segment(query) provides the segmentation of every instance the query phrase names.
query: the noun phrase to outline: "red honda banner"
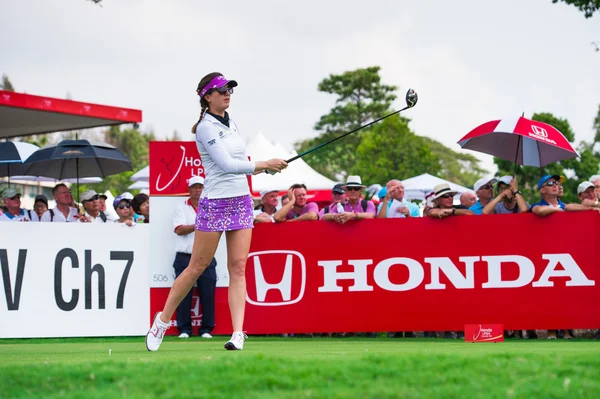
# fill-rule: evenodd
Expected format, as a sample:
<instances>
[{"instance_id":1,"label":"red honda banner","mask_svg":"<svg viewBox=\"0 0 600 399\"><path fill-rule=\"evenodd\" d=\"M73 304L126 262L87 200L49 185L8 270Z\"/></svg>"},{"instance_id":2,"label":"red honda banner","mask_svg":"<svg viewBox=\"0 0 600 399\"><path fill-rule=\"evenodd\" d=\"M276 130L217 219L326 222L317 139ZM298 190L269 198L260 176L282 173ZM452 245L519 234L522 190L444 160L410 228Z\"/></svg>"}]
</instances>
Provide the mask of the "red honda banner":
<instances>
[{"instance_id":1,"label":"red honda banner","mask_svg":"<svg viewBox=\"0 0 600 399\"><path fill-rule=\"evenodd\" d=\"M326 221L301 222L278 224L260 224L255 227L246 269L247 297L245 330L252 334L279 333L397 331L462 331L466 324L503 324L507 330L600 328L600 270L595 249L600 239L600 214L591 211L556 214L543 218L530 214L498 215L447 218L440 220L425 218L352 221L342 225ZM231 333L230 316L222 290L218 295L215 333ZM152 312L162 309L168 289L152 289Z\"/></svg>"}]
</instances>

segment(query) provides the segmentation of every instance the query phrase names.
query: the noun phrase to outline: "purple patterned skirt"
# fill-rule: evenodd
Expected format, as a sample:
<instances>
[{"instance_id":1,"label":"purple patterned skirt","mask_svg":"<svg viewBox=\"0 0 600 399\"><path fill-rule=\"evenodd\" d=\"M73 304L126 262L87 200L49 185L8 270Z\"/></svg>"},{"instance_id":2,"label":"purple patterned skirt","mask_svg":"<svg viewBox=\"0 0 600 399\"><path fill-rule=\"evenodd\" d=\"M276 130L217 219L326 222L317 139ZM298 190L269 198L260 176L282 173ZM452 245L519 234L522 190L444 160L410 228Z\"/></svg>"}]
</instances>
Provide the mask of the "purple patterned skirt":
<instances>
[{"instance_id":1,"label":"purple patterned skirt","mask_svg":"<svg viewBox=\"0 0 600 399\"><path fill-rule=\"evenodd\" d=\"M237 197L216 199L201 198L199 204L195 222L195 230L210 232L218 232L229 231L253 228L253 202L250 195L246 195Z\"/></svg>"}]
</instances>

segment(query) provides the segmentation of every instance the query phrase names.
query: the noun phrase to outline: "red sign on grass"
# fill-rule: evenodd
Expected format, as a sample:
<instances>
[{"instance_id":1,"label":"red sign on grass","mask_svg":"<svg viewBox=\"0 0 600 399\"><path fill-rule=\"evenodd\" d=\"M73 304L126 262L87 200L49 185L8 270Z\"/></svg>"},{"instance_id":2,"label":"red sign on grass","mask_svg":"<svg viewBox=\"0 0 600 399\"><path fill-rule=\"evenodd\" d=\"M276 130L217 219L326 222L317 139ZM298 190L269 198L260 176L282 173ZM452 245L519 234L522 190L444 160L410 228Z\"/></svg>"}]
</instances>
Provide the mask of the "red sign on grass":
<instances>
[{"instance_id":1,"label":"red sign on grass","mask_svg":"<svg viewBox=\"0 0 600 399\"><path fill-rule=\"evenodd\" d=\"M465 327L465 342L504 342L504 333L503 335L504 328L503 324L466 324Z\"/></svg>"}]
</instances>

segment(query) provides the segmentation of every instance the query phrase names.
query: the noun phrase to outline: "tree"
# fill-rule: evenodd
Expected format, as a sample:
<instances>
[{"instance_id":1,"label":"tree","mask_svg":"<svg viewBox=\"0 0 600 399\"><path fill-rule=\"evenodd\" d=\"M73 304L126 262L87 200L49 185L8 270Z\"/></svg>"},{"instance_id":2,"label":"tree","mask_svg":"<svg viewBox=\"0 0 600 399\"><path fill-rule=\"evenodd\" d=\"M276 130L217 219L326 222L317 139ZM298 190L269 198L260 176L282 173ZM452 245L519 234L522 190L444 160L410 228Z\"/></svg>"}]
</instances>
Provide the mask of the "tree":
<instances>
[{"instance_id":1,"label":"tree","mask_svg":"<svg viewBox=\"0 0 600 399\"><path fill-rule=\"evenodd\" d=\"M7 91L14 92L15 90L12 84L9 79L9 77L5 74L3 74L2 79L2 84L0 87L2 90Z\"/></svg>"},{"instance_id":2,"label":"tree","mask_svg":"<svg viewBox=\"0 0 600 399\"><path fill-rule=\"evenodd\" d=\"M430 149L425 139L413 133L408 126L409 119L399 116L389 118L375 125L363 134L362 141L356 149L357 161L356 165L351 168L351 173L360 175L364 184L371 184L378 183L383 185L392 179L404 179L427 172L435 175L442 170L440 162Z\"/></svg>"},{"instance_id":3,"label":"tree","mask_svg":"<svg viewBox=\"0 0 600 399\"><path fill-rule=\"evenodd\" d=\"M576 191L579 183L587 179L598 171L599 161L588 144L582 142L578 149L580 156L579 160L576 158L554 163L541 168L526 166L521 166L517 167L517 176L519 180L519 187L526 199L530 202L536 202L540 197L539 191L537 187L537 183L540 177L547 174L553 174L570 177L563 183L564 191L564 195L562 199L564 203L574 203L579 202ZM550 113L535 113L531 119L540 121L551 125L561 131L566 138L572 143L575 141L575 135L566 119L559 118ZM514 167L514 162L500 159L494 157L494 161L498 166L498 171L499 175L513 175Z\"/></svg>"},{"instance_id":4,"label":"tree","mask_svg":"<svg viewBox=\"0 0 600 399\"><path fill-rule=\"evenodd\" d=\"M423 136L423 139L430 149L433 155L439 160L441 168L438 177L442 178L451 182L467 187L472 187L474 184L486 171L480 167L480 161L475 156L454 151L437 141Z\"/></svg>"},{"instance_id":5,"label":"tree","mask_svg":"<svg viewBox=\"0 0 600 399\"><path fill-rule=\"evenodd\" d=\"M593 12L600 11L600 0L552 0L553 3L557 3L561 1L567 4L575 6L582 12L584 12L585 18L589 18L593 16Z\"/></svg>"},{"instance_id":6,"label":"tree","mask_svg":"<svg viewBox=\"0 0 600 399\"><path fill-rule=\"evenodd\" d=\"M334 94L338 97L335 105L328 114L322 116L313 128L321 133L317 137L296 143L295 147L299 153L317 146L342 134L355 129L388 113L392 103L396 98L395 92L396 86L382 85L379 73L380 67L376 66L345 72L340 75L331 75L319 83L318 90L325 93ZM356 163L356 149L360 143L364 132L360 131L330 145L326 146L306 156L305 161L320 173L333 179L343 178Z\"/></svg>"},{"instance_id":7,"label":"tree","mask_svg":"<svg viewBox=\"0 0 600 399\"><path fill-rule=\"evenodd\" d=\"M593 147L596 143L600 143L600 106L599 104L598 111L598 112L594 120L593 127L595 131L594 141L592 145Z\"/></svg>"}]
</instances>

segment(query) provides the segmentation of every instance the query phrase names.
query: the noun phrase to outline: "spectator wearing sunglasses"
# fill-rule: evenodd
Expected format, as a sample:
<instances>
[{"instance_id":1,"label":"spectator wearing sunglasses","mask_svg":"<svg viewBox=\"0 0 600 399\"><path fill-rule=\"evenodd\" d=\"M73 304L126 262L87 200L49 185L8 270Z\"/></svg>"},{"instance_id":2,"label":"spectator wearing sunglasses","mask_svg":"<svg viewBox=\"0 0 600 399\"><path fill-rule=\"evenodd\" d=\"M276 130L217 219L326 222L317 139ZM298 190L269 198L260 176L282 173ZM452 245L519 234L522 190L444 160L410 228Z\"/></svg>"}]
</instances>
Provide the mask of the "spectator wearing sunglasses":
<instances>
[{"instance_id":1,"label":"spectator wearing sunglasses","mask_svg":"<svg viewBox=\"0 0 600 399\"><path fill-rule=\"evenodd\" d=\"M10 222L11 221L27 222L28 221L38 221L38 217L35 212L27 211L21 207L21 194L13 189L7 189L3 191L2 195L4 206L4 214L0 216L0 221Z\"/></svg>"},{"instance_id":2,"label":"spectator wearing sunglasses","mask_svg":"<svg viewBox=\"0 0 600 399\"><path fill-rule=\"evenodd\" d=\"M347 202L346 191L343 183L336 183L332 189L332 202L319 211L319 219L323 219L325 215L331 213L336 212L340 213L343 212L343 203Z\"/></svg>"},{"instance_id":3,"label":"spectator wearing sunglasses","mask_svg":"<svg viewBox=\"0 0 600 399\"><path fill-rule=\"evenodd\" d=\"M88 190L81 194L80 199L85 212L81 219L82 222L101 223L107 223L107 218L106 214L102 211L100 209L99 195L93 190Z\"/></svg>"},{"instance_id":4,"label":"spectator wearing sunglasses","mask_svg":"<svg viewBox=\"0 0 600 399\"><path fill-rule=\"evenodd\" d=\"M478 199L476 203L470 207L468 209L477 215L482 215L484 207L492 201L493 195L493 186L498 180L494 178L490 179L485 177L478 180L474 185L474 190L476 194Z\"/></svg>"},{"instance_id":5,"label":"spectator wearing sunglasses","mask_svg":"<svg viewBox=\"0 0 600 399\"><path fill-rule=\"evenodd\" d=\"M131 200L127 198L121 197L123 196L119 196L113 201L113 206L119 218L114 223L121 223L131 227L135 225L133 218L133 210L131 206Z\"/></svg>"},{"instance_id":6,"label":"spectator wearing sunglasses","mask_svg":"<svg viewBox=\"0 0 600 399\"><path fill-rule=\"evenodd\" d=\"M275 222L279 223L287 221L318 220L318 206L316 203L307 201L307 187L303 184L299 183L291 186L287 193L290 200L287 204L281 207L274 215Z\"/></svg>"},{"instance_id":7,"label":"spectator wearing sunglasses","mask_svg":"<svg viewBox=\"0 0 600 399\"><path fill-rule=\"evenodd\" d=\"M474 212L468 209L463 205L453 205L454 196L458 193L452 190L448 183L443 183L435 186L433 200L434 207L429 209L425 215L432 218L443 218L451 216L474 215Z\"/></svg>"},{"instance_id":8,"label":"spectator wearing sunglasses","mask_svg":"<svg viewBox=\"0 0 600 399\"><path fill-rule=\"evenodd\" d=\"M504 176L499 179L496 185L498 195L489 203L483 208L483 214L501 214L522 213L529 212L530 206L523 197L521 192L518 189L518 182L515 174L515 176Z\"/></svg>"},{"instance_id":9,"label":"spectator wearing sunglasses","mask_svg":"<svg viewBox=\"0 0 600 399\"><path fill-rule=\"evenodd\" d=\"M571 211L587 211L585 210L595 209L587 205L577 204L564 204L559 198L559 186L562 179L560 175L544 175L538 182L538 189L540 192L542 199L538 202L531 205L531 211L538 216L546 216L556 212Z\"/></svg>"},{"instance_id":10,"label":"spectator wearing sunglasses","mask_svg":"<svg viewBox=\"0 0 600 399\"><path fill-rule=\"evenodd\" d=\"M362 198L362 193L366 186L362 184L361 176L352 175L347 178L346 184L343 187L347 201L338 203L333 207L329 207L329 212L323 214L323 220L331 220L343 224L350 220L371 219L375 218L376 214L375 204L372 201Z\"/></svg>"}]
</instances>

